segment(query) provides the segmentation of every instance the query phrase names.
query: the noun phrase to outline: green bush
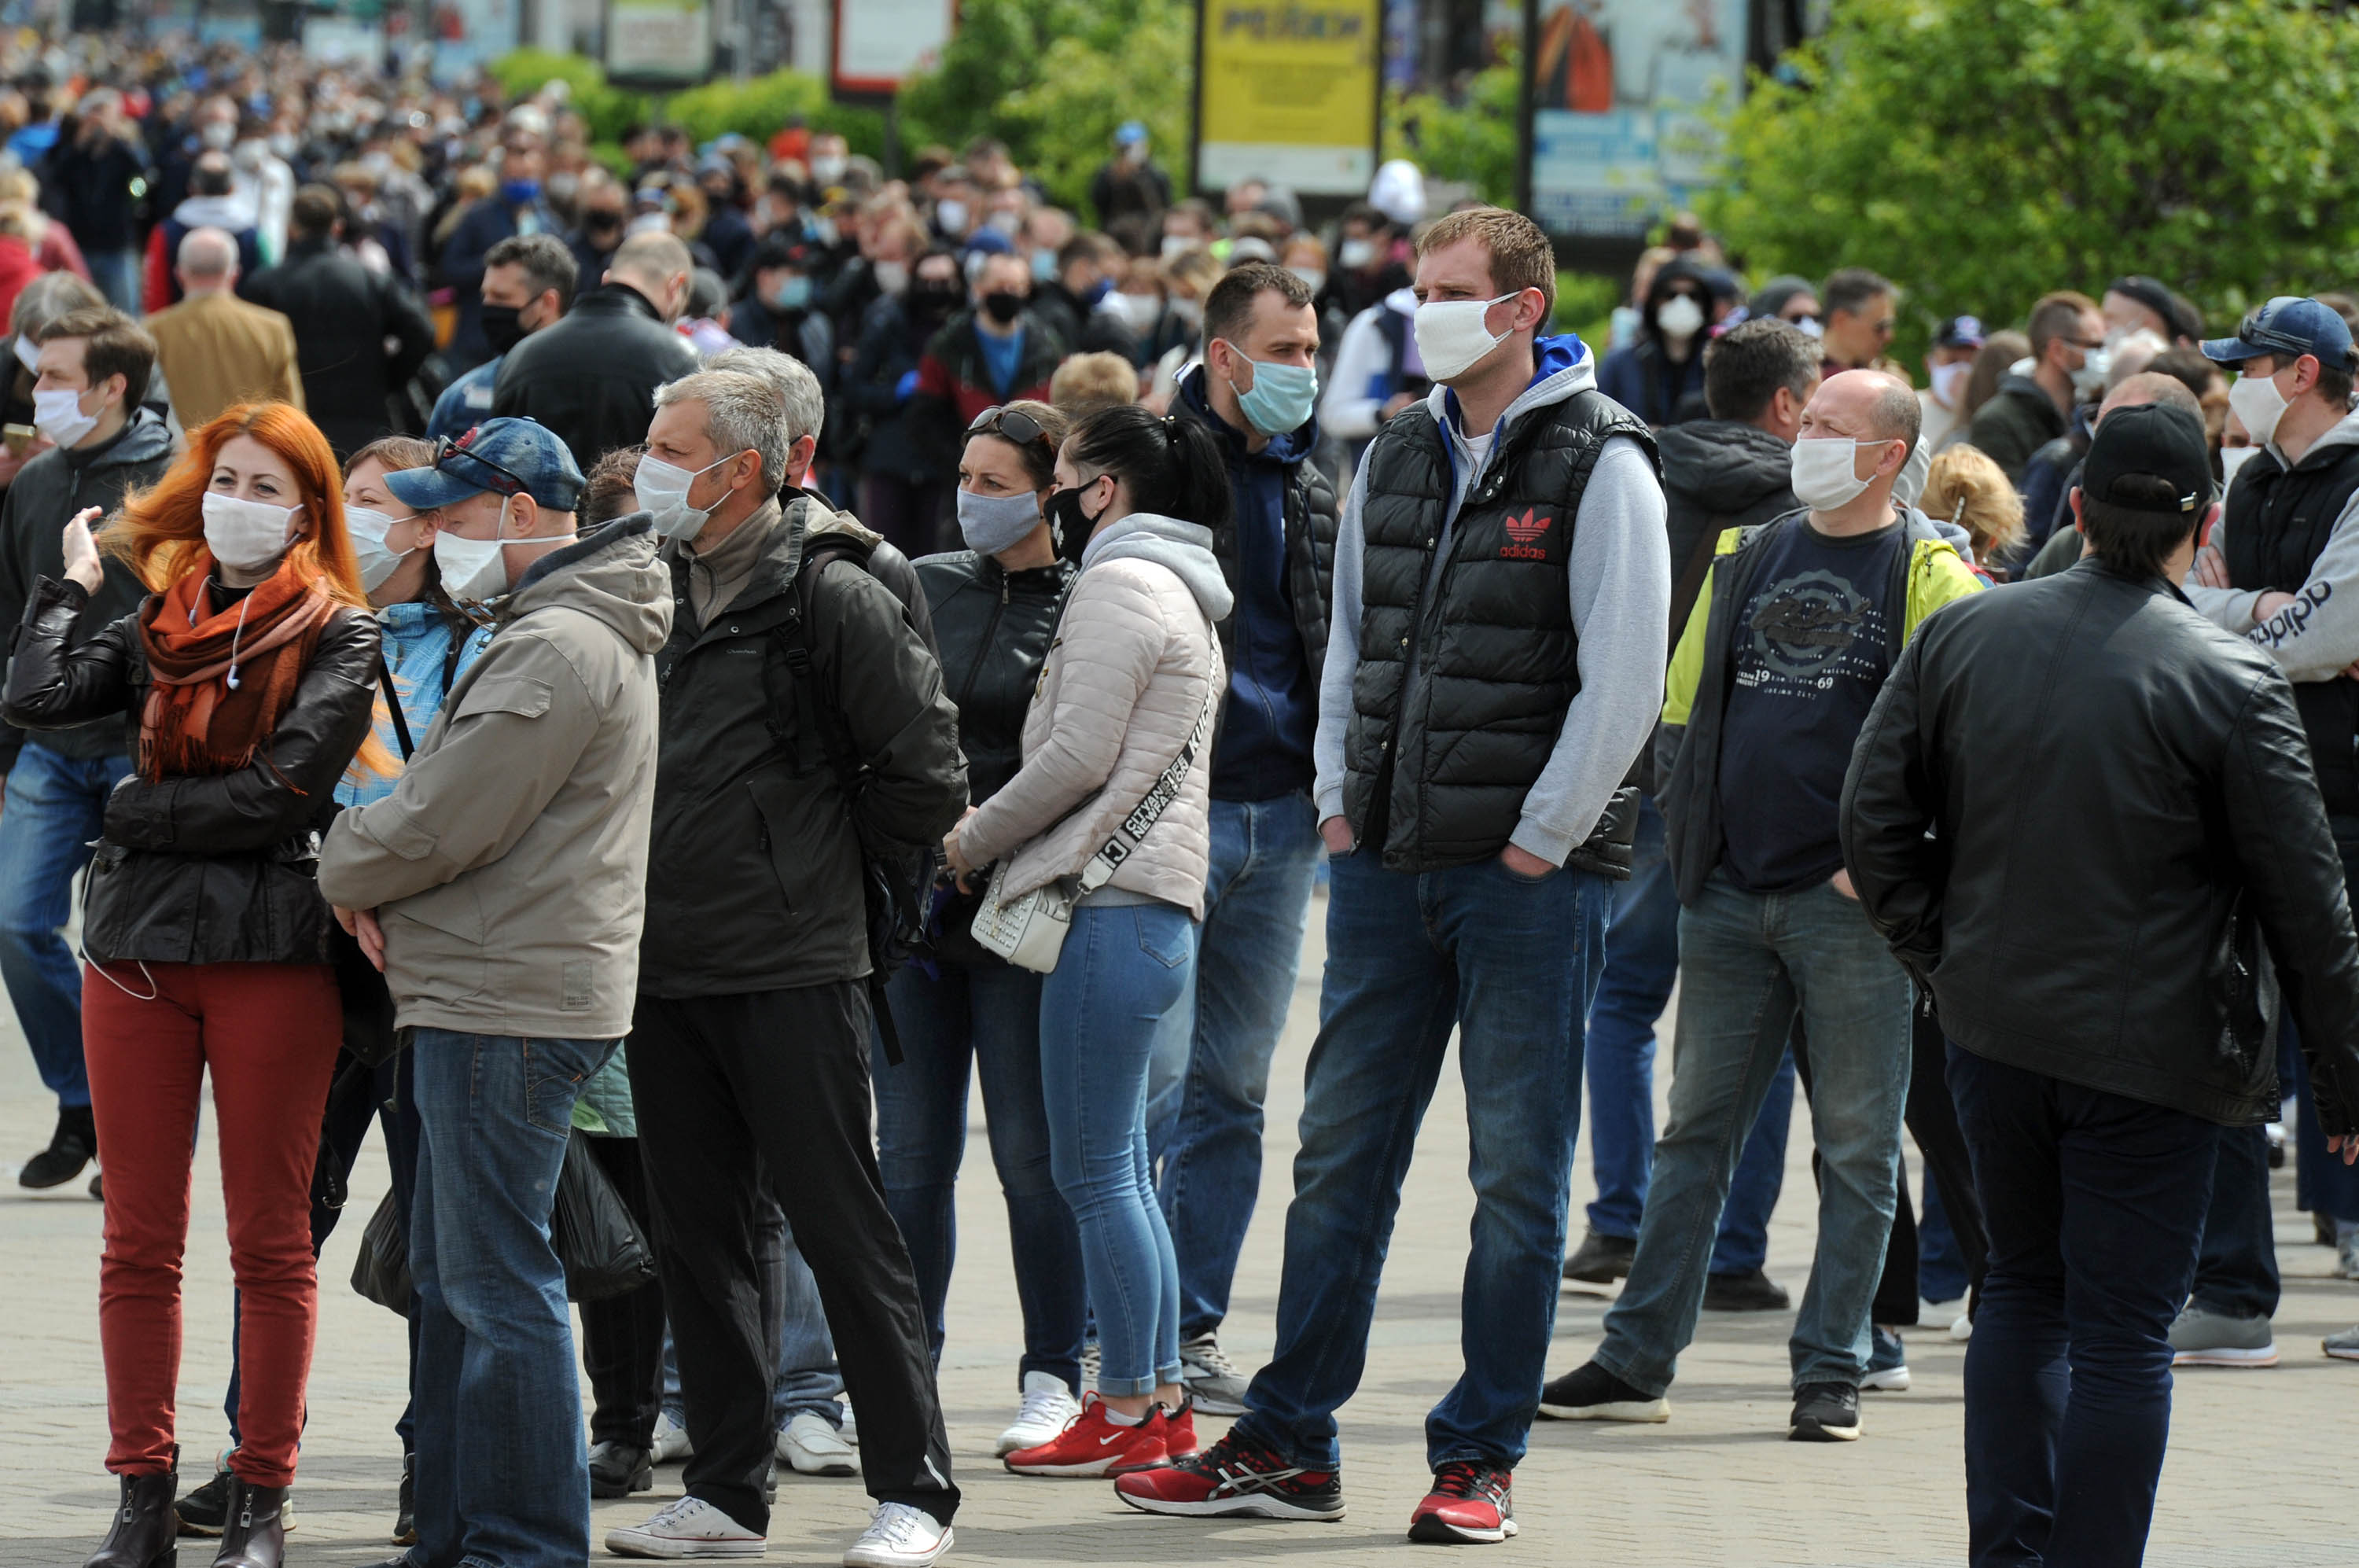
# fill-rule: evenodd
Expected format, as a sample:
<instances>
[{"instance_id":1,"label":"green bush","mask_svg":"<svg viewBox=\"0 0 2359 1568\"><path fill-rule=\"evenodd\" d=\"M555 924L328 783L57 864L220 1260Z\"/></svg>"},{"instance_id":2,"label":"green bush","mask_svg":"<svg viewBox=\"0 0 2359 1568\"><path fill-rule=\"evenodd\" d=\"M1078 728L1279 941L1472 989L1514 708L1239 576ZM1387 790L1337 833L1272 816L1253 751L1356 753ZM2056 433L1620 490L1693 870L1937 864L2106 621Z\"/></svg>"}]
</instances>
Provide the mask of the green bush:
<instances>
[{"instance_id":1,"label":"green bush","mask_svg":"<svg viewBox=\"0 0 2359 1568\"><path fill-rule=\"evenodd\" d=\"M784 70L739 83L721 79L669 96L662 104L663 117L683 127L699 145L732 131L763 144L798 114L814 130L842 134L853 153L879 158L883 149L883 116L879 111L838 104L831 100L826 83L816 75Z\"/></svg>"},{"instance_id":2,"label":"green bush","mask_svg":"<svg viewBox=\"0 0 2359 1568\"><path fill-rule=\"evenodd\" d=\"M563 80L571 89L570 103L587 119L593 142L617 142L632 125L648 120L651 111L648 100L640 94L608 85L598 63L580 55L527 49L511 52L489 63L486 69L511 99L527 96L552 80Z\"/></svg>"},{"instance_id":3,"label":"green bush","mask_svg":"<svg viewBox=\"0 0 2359 1568\"><path fill-rule=\"evenodd\" d=\"M1870 266L1905 286L1912 349L1934 318L1972 311L1992 324L2019 321L2041 292L2066 287L2096 292L2114 275L2146 272L2185 292L2218 324L2269 294L2348 288L2359 275L2359 168L2344 136L2359 76L2359 24L2341 9L2278 0L1844 0L1823 37L1794 51L1727 117L1729 180L1700 205L1756 276L1788 270L1817 278L1841 265Z\"/></svg>"},{"instance_id":4,"label":"green bush","mask_svg":"<svg viewBox=\"0 0 2359 1568\"><path fill-rule=\"evenodd\" d=\"M1560 270L1557 275L1557 293L1553 324L1555 331L1577 332L1601 357L1607 347L1612 310L1622 302L1626 290L1626 278L1607 275Z\"/></svg>"},{"instance_id":5,"label":"green bush","mask_svg":"<svg viewBox=\"0 0 2359 1568\"><path fill-rule=\"evenodd\" d=\"M1516 117L1519 73L1512 49L1501 62L1473 76L1462 99L1454 103L1437 94L1386 91L1382 144L1384 158L1404 157L1415 160L1430 179L1470 183L1483 201L1503 206L1514 205L1517 155Z\"/></svg>"}]
</instances>

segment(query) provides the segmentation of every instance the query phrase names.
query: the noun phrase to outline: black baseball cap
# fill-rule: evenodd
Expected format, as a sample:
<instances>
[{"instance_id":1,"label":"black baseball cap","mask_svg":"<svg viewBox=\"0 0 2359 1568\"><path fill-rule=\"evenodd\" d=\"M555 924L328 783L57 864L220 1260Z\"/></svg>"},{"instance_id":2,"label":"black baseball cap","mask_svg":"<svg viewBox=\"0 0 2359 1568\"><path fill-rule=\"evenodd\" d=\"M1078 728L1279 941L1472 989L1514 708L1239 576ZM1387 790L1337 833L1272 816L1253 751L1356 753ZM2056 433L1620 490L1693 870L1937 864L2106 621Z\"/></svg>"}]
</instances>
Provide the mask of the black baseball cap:
<instances>
[{"instance_id":1,"label":"black baseball cap","mask_svg":"<svg viewBox=\"0 0 2359 1568\"><path fill-rule=\"evenodd\" d=\"M2346 370L2359 365L2351 331L2339 312L2318 300L2302 297L2277 296L2245 316L2234 337L2204 341L2201 353L2215 362L2234 365L2258 357L2296 357L2313 354L2324 365Z\"/></svg>"},{"instance_id":2,"label":"black baseball cap","mask_svg":"<svg viewBox=\"0 0 2359 1568\"><path fill-rule=\"evenodd\" d=\"M2211 500L2212 481L2205 435L2199 419L2183 409L2160 403L2114 408L2100 420L2082 466L2081 487L2084 498L2136 511L2185 515L2192 524ZM2116 482L2129 476L2156 476L2169 483L2171 498L2167 501L2142 495L2116 494Z\"/></svg>"}]
</instances>

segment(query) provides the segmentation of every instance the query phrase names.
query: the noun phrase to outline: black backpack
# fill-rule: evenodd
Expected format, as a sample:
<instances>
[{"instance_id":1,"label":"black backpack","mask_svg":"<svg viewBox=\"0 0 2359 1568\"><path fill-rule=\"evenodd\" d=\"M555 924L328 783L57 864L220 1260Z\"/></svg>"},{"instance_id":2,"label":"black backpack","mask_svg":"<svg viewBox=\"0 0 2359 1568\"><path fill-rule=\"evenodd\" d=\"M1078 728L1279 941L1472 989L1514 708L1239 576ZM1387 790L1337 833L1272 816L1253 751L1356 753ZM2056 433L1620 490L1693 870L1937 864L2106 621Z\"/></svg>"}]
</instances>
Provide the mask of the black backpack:
<instances>
[{"instance_id":1,"label":"black backpack","mask_svg":"<svg viewBox=\"0 0 2359 1568\"><path fill-rule=\"evenodd\" d=\"M837 778L847 812L864 785L866 769L841 709L824 697L816 678L809 638L816 585L824 568L836 559L853 562L894 593L930 648L930 621L918 580L897 551L890 552L899 570L877 570L880 540L832 530L808 536L788 617L776 632L796 688L797 711L811 716L810 733ZM886 982L907 963L929 950L925 920L942 863L940 846L914 849L897 844L871 844L864 837L862 847L872 1005L888 1063L898 1066L904 1057L886 994Z\"/></svg>"}]
</instances>

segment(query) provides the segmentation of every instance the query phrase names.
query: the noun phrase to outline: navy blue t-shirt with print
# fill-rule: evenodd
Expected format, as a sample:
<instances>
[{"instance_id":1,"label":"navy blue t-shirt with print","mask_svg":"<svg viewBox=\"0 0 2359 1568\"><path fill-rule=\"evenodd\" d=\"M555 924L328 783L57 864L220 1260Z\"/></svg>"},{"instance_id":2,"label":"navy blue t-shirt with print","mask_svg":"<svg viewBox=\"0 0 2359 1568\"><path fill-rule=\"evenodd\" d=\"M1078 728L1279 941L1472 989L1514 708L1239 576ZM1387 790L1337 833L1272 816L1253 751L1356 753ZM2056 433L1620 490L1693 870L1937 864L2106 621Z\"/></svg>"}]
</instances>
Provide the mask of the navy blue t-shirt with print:
<instances>
[{"instance_id":1,"label":"navy blue t-shirt with print","mask_svg":"<svg viewBox=\"0 0 2359 1568\"><path fill-rule=\"evenodd\" d=\"M1730 638L1733 670L1719 755L1718 787L1726 844L1721 871L1736 887L1756 894L1797 891L1827 880L1842 865L1838 836L1838 803L1854 741L1889 670L1893 615L1905 615L1905 605L1886 605L1897 552L1907 548L1901 522L1865 535L1834 539L1813 528L1804 516L1773 525Z\"/></svg>"}]
</instances>

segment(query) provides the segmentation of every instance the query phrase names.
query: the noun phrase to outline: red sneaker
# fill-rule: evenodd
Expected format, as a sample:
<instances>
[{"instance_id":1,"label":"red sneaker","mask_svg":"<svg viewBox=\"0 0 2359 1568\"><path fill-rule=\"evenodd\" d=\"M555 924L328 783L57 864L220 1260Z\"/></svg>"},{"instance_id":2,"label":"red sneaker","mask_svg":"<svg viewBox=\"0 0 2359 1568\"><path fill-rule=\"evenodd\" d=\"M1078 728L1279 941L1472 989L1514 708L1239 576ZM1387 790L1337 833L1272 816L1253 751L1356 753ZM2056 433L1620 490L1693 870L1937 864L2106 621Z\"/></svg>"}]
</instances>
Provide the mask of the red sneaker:
<instances>
[{"instance_id":1,"label":"red sneaker","mask_svg":"<svg viewBox=\"0 0 2359 1568\"><path fill-rule=\"evenodd\" d=\"M1164 1436L1169 1463L1175 1465L1195 1457L1201 1449L1193 1423L1194 1400L1192 1397L1186 1397L1177 1411L1158 1410L1158 1415L1168 1422Z\"/></svg>"},{"instance_id":2,"label":"red sneaker","mask_svg":"<svg viewBox=\"0 0 2359 1568\"><path fill-rule=\"evenodd\" d=\"M1008 1471L1021 1475L1092 1477L1164 1465L1167 1461L1166 1433L1168 1425L1159 1408L1151 1410L1147 1420L1135 1425L1121 1425L1110 1420L1107 1408L1094 1392L1084 1395L1082 1413L1071 1419L1058 1437L1043 1444L1009 1453L1003 1460Z\"/></svg>"},{"instance_id":3,"label":"red sneaker","mask_svg":"<svg viewBox=\"0 0 2359 1568\"><path fill-rule=\"evenodd\" d=\"M1432 1489L1413 1512L1408 1533L1411 1541L1432 1543L1498 1543L1518 1533L1512 1513L1512 1473L1480 1462L1456 1461L1444 1464L1437 1470Z\"/></svg>"},{"instance_id":4,"label":"red sneaker","mask_svg":"<svg viewBox=\"0 0 2359 1568\"><path fill-rule=\"evenodd\" d=\"M1343 1518L1344 1507L1339 1481L1333 1471L1307 1471L1274 1451L1242 1439L1233 1431L1198 1455L1163 1467L1123 1475L1114 1482L1118 1497L1130 1506L1150 1513L1193 1517L1254 1517L1277 1519L1329 1521Z\"/></svg>"}]
</instances>

